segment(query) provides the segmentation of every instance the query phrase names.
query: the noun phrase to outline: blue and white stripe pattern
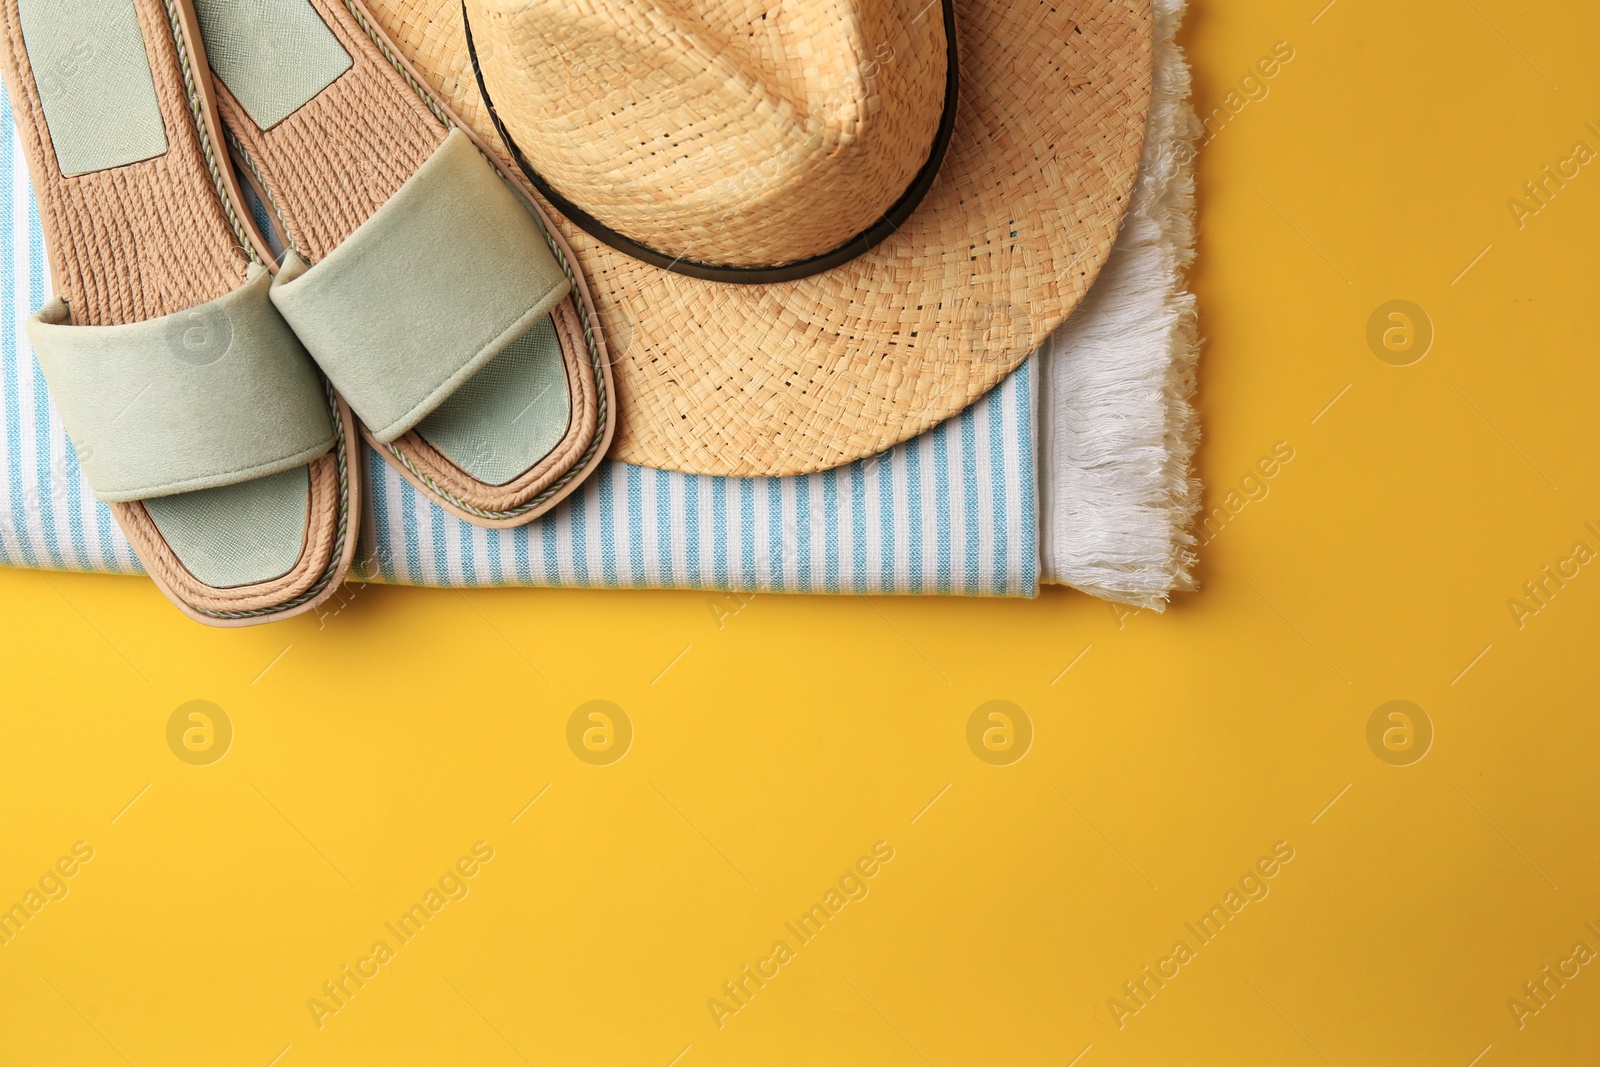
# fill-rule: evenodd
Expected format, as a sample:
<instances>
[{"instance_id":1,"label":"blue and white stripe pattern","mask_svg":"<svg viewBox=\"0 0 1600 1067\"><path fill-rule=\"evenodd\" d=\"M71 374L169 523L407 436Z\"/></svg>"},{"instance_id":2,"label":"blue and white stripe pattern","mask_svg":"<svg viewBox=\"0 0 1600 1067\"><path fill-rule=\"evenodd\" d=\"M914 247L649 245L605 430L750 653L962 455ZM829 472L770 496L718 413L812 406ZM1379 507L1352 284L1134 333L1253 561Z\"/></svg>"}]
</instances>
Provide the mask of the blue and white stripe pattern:
<instances>
[{"instance_id":1,"label":"blue and white stripe pattern","mask_svg":"<svg viewBox=\"0 0 1600 1067\"><path fill-rule=\"evenodd\" d=\"M385 581L425 585L512 585L693 588L842 593L927 593L1028 596L1036 591L1037 528L1031 455L1033 370L1031 362L964 414L879 456L827 472L787 478L736 478L684 475L610 461L562 506L526 527L505 531L473 527L428 504L406 481L369 451L367 469L375 521L377 570Z\"/></svg>"},{"instance_id":2,"label":"blue and white stripe pattern","mask_svg":"<svg viewBox=\"0 0 1600 1067\"><path fill-rule=\"evenodd\" d=\"M0 564L43 568L140 573L138 561L107 509L93 498L82 479L76 457L49 402L43 378L22 329L28 316L51 297L41 227L8 103L0 89L0 258L0 481Z\"/></svg>"},{"instance_id":3,"label":"blue and white stripe pattern","mask_svg":"<svg viewBox=\"0 0 1600 1067\"><path fill-rule=\"evenodd\" d=\"M370 450L364 450L370 500L363 554L379 580L415 585L633 587L848 593L942 593L1031 597L1037 591L1038 559L1034 457L1036 373L1031 361L963 414L881 455L832 471L799 477L744 479L683 475L608 461L574 496L540 520L515 530L486 530L461 522L424 499ZM108 510L90 495L25 337L22 324L50 295L41 229L10 111L0 92L0 425L0 565L139 574L140 566Z\"/></svg>"}]
</instances>

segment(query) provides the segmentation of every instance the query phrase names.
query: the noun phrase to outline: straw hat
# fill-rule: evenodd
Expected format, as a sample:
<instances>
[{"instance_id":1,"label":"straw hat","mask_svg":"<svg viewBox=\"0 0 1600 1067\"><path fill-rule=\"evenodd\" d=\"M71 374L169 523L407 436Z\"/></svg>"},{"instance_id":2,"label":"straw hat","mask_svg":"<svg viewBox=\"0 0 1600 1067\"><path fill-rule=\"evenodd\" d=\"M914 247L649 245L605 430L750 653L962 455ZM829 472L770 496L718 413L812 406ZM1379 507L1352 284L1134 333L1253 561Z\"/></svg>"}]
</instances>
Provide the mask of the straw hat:
<instances>
[{"instance_id":1,"label":"straw hat","mask_svg":"<svg viewBox=\"0 0 1600 1067\"><path fill-rule=\"evenodd\" d=\"M1152 79L1151 0L465 0L366 0L372 16L421 75L486 142L518 163L553 211L592 289L616 376L620 421L613 456L638 464L703 474L783 475L826 469L878 452L959 412L1013 369L1079 304L1110 251L1137 172Z\"/></svg>"}]
</instances>

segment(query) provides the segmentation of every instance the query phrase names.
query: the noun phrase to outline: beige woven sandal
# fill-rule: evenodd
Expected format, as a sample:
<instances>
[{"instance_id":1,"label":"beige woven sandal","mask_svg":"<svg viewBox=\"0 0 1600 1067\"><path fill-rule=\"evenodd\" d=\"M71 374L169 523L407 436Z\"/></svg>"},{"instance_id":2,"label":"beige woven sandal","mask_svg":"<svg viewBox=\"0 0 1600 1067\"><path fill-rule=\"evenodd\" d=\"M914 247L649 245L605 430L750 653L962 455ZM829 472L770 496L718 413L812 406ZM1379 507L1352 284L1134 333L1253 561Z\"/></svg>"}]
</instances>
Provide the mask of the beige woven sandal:
<instances>
[{"instance_id":1,"label":"beige woven sandal","mask_svg":"<svg viewBox=\"0 0 1600 1067\"><path fill-rule=\"evenodd\" d=\"M232 150L268 211L286 259L271 292L275 304L360 420L370 443L426 496L464 520L481 526L507 527L529 522L574 490L602 458L614 425L608 365L585 290L573 271L571 254L539 212L520 180L500 171L470 133L424 89L355 0L195 0Z\"/></svg>"},{"instance_id":2,"label":"beige woven sandal","mask_svg":"<svg viewBox=\"0 0 1600 1067\"><path fill-rule=\"evenodd\" d=\"M213 626L241 626L287 618L314 608L342 583L358 543L354 419L336 399L270 300L272 259L242 224L244 200L226 160L194 13L176 0L0 0L0 59L40 208L57 298L28 322L28 333L88 484L109 506L153 580L187 615Z\"/></svg>"}]
</instances>

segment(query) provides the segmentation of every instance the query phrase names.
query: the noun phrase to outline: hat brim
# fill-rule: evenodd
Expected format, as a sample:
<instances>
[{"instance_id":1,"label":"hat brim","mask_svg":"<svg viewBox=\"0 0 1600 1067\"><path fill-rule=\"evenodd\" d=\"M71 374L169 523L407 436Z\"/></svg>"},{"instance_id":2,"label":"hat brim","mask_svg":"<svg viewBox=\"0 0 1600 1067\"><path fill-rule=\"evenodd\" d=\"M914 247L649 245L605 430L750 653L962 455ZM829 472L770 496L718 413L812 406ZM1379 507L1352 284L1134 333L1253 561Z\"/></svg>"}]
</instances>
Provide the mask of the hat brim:
<instances>
[{"instance_id":1,"label":"hat brim","mask_svg":"<svg viewBox=\"0 0 1600 1067\"><path fill-rule=\"evenodd\" d=\"M611 455L631 463L691 473L748 476L790 475L832 468L881 451L960 412L1023 361L1081 302L1112 248L1138 170L1151 91L1154 19L1149 0L955 0L961 83L955 131L940 173L912 217L873 250L821 274L771 285L738 285L687 277L638 260L597 240L551 210L592 290L616 379L619 425ZM466 46L459 0L366 0L371 14L428 83L483 140L510 162L480 95Z\"/></svg>"}]
</instances>

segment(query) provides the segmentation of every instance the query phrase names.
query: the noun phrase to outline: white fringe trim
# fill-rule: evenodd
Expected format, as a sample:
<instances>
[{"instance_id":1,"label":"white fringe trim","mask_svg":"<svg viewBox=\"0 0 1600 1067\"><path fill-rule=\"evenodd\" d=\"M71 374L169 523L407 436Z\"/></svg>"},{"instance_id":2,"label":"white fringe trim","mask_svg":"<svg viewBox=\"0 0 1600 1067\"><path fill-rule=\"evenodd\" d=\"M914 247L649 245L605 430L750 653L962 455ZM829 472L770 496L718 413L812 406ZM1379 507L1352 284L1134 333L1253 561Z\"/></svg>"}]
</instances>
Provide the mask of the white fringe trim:
<instances>
[{"instance_id":1,"label":"white fringe trim","mask_svg":"<svg viewBox=\"0 0 1600 1067\"><path fill-rule=\"evenodd\" d=\"M1176 38L1186 0L1155 0L1154 88L1141 170L1116 246L1085 301L1041 350L1040 451L1042 580L1067 585L1102 598L1163 610L1172 591L1193 590L1194 538L1190 529L1199 505L1200 482L1190 467L1200 430L1193 403L1199 340L1194 299L1183 277L1194 256L1194 152L1201 126L1190 101L1190 69Z\"/></svg>"}]
</instances>

